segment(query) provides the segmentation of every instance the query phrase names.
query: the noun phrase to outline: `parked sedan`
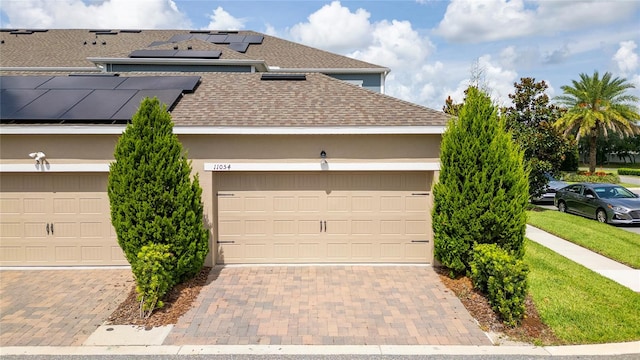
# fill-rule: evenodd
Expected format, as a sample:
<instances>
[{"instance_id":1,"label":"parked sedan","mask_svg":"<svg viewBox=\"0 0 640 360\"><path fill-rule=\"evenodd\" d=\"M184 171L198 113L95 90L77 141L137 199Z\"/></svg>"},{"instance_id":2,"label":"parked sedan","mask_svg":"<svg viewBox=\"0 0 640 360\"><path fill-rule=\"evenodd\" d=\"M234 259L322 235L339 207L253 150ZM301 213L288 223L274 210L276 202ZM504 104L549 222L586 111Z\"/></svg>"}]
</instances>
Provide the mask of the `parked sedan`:
<instances>
[{"instance_id":1,"label":"parked sedan","mask_svg":"<svg viewBox=\"0 0 640 360\"><path fill-rule=\"evenodd\" d=\"M599 222L615 224L640 224L640 197L629 190L619 185L611 184L589 183L579 183L567 186L557 191L554 200L554 204L559 211L572 213L598 220Z\"/></svg>"},{"instance_id":2,"label":"parked sedan","mask_svg":"<svg viewBox=\"0 0 640 360\"><path fill-rule=\"evenodd\" d=\"M548 181L548 183L546 187L545 192L538 197L533 197L531 200L532 203L536 203L549 202L553 203L554 201L555 195L558 190L568 185L566 182L559 180L555 178L549 174L545 174Z\"/></svg>"}]
</instances>

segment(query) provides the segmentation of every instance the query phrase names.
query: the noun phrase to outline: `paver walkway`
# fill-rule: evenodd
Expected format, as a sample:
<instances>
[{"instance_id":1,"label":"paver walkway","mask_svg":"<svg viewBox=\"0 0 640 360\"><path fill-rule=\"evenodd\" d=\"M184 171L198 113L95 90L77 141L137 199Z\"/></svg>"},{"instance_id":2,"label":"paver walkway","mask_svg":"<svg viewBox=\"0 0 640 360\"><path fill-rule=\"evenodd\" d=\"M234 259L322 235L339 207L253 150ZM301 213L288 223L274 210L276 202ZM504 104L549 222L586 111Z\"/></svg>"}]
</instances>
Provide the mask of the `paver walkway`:
<instances>
[{"instance_id":1,"label":"paver walkway","mask_svg":"<svg viewBox=\"0 0 640 360\"><path fill-rule=\"evenodd\" d=\"M75 269L73 270L0 270L0 346L65 346L80 345L96 330L127 296L133 283L130 269L97 269L93 270Z\"/></svg>"},{"instance_id":2,"label":"paver walkway","mask_svg":"<svg viewBox=\"0 0 640 360\"><path fill-rule=\"evenodd\" d=\"M478 326L455 295L448 291L440 281L432 267L422 266L264 266L224 267L218 266L211 271L209 284L203 288L194 307L182 317L165 340L164 345L266 344L331 345L335 344L358 345L372 344L381 345L388 344L403 345L418 344L441 345L489 345L490 341Z\"/></svg>"}]
</instances>

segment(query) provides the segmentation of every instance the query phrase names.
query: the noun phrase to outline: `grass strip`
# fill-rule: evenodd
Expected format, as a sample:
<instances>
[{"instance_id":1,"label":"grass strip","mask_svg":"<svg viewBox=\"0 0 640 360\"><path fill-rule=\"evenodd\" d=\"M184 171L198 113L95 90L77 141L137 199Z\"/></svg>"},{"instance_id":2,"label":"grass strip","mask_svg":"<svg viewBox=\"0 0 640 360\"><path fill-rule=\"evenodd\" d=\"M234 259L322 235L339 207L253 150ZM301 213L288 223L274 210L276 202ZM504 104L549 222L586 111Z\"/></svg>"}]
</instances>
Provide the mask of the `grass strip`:
<instances>
[{"instance_id":1,"label":"grass strip","mask_svg":"<svg viewBox=\"0 0 640 360\"><path fill-rule=\"evenodd\" d=\"M530 268L528 279L530 293L543 322L550 327L558 338L568 344L585 344L636 341L640 340L640 294L612 281L574 262L569 260L549 249L527 239L525 259Z\"/></svg>"},{"instance_id":2,"label":"grass strip","mask_svg":"<svg viewBox=\"0 0 640 360\"><path fill-rule=\"evenodd\" d=\"M640 269L640 235L586 218L580 216L562 213L558 211L548 210L533 210L528 212L528 223L545 231L616 261L636 269Z\"/></svg>"}]
</instances>

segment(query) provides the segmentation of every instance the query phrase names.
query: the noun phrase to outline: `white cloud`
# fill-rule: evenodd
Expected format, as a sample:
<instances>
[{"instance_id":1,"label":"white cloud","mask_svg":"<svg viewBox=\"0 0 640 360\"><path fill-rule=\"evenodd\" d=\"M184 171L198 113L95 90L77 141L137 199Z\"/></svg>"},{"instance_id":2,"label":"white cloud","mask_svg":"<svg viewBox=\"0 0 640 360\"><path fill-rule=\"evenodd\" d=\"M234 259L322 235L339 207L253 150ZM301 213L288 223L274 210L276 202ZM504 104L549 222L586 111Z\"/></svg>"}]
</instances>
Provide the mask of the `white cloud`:
<instances>
[{"instance_id":1,"label":"white cloud","mask_svg":"<svg viewBox=\"0 0 640 360\"><path fill-rule=\"evenodd\" d=\"M635 1L538 1L526 2L522 0L452 0L448 6L444 17L436 29L436 33L451 41L458 42L477 42L492 41L536 35L552 35L558 32L587 28L603 24L612 24L630 16L640 7L640 3Z\"/></svg>"},{"instance_id":2,"label":"white cloud","mask_svg":"<svg viewBox=\"0 0 640 360\"><path fill-rule=\"evenodd\" d=\"M634 50L638 47L634 41L624 41L619 43L619 48L613 57L613 59L616 63L619 70L622 74L629 74L635 72L640 66L640 60L638 55Z\"/></svg>"},{"instance_id":3,"label":"white cloud","mask_svg":"<svg viewBox=\"0 0 640 360\"><path fill-rule=\"evenodd\" d=\"M346 7L342 6L339 1L333 1L332 3L323 7L309 16L306 23L299 23L295 25L290 29L290 33L294 41L300 42L315 47L337 52L351 51L366 45L371 40L371 25L369 21L370 14L365 9L358 9L353 13Z\"/></svg>"},{"instance_id":4,"label":"white cloud","mask_svg":"<svg viewBox=\"0 0 640 360\"><path fill-rule=\"evenodd\" d=\"M93 1L86 3L80 0L2 0L2 11L10 21L2 27L13 28L125 28L148 29L171 28L191 28L191 22L177 7L173 0L115 0Z\"/></svg>"},{"instance_id":5,"label":"white cloud","mask_svg":"<svg viewBox=\"0 0 640 360\"><path fill-rule=\"evenodd\" d=\"M394 71L408 68L414 68L418 67L424 63L434 48L433 44L426 38L421 37L412 27L411 22L392 20L391 22L385 20L371 25L373 29L371 36L371 40L369 44L361 49L353 52L348 56L372 63L390 67Z\"/></svg>"},{"instance_id":6,"label":"white cloud","mask_svg":"<svg viewBox=\"0 0 640 360\"><path fill-rule=\"evenodd\" d=\"M207 26L202 29L205 30L239 30L243 29L245 24L246 20L241 18L236 18L219 6L209 16L211 20Z\"/></svg>"}]
</instances>

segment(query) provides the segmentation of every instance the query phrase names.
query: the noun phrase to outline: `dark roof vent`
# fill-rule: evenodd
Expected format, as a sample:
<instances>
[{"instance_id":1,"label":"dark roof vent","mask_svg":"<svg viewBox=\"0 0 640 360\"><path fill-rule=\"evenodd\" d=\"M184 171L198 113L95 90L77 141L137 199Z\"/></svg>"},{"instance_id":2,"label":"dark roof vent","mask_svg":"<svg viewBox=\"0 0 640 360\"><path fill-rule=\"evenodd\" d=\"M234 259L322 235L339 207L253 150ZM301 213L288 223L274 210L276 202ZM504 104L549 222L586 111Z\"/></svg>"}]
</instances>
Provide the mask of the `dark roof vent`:
<instances>
[{"instance_id":1,"label":"dark roof vent","mask_svg":"<svg viewBox=\"0 0 640 360\"><path fill-rule=\"evenodd\" d=\"M210 31L208 30L191 30L193 31L189 31L189 33L194 34L209 34Z\"/></svg>"},{"instance_id":2,"label":"dark roof vent","mask_svg":"<svg viewBox=\"0 0 640 360\"><path fill-rule=\"evenodd\" d=\"M294 74L272 73L265 73L261 75L261 80L285 80L302 81L306 80L306 75L304 74Z\"/></svg>"},{"instance_id":3,"label":"dark roof vent","mask_svg":"<svg viewBox=\"0 0 640 360\"><path fill-rule=\"evenodd\" d=\"M15 35L28 35L33 34L33 31L29 30L14 30L16 31L11 31L10 34Z\"/></svg>"}]
</instances>

